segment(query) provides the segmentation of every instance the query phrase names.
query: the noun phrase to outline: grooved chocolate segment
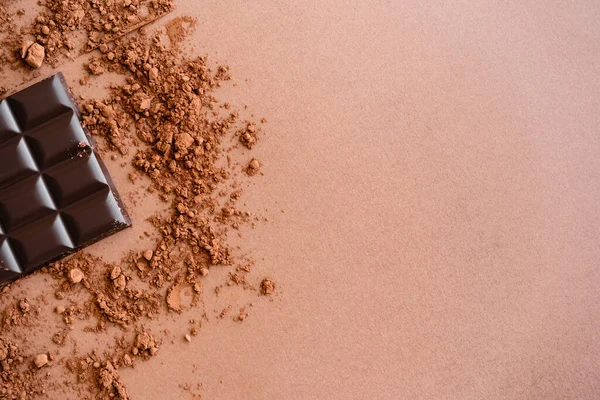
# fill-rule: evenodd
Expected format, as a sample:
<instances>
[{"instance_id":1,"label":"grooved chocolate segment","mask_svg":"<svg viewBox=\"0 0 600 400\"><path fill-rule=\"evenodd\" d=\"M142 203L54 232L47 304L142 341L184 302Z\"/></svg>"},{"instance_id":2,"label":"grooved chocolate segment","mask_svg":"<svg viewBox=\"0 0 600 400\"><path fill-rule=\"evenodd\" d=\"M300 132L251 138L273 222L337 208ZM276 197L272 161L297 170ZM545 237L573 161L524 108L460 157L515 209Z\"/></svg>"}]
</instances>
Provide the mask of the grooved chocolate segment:
<instances>
[{"instance_id":1,"label":"grooved chocolate segment","mask_svg":"<svg viewBox=\"0 0 600 400\"><path fill-rule=\"evenodd\" d=\"M20 180L37 173L38 171L32 156L23 137L16 137L1 145L0 146L0 188L6 187Z\"/></svg>"},{"instance_id":2,"label":"grooved chocolate segment","mask_svg":"<svg viewBox=\"0 0 600 400\"><path fill-rule=\"evenodd\" d=\"M91 152L88 154L82 153L78 156L67 160L45 171L44 172L44 180L52 195L55 200L58 207L65 207L76 201L109 187L107 180L95 155Z\"/></svg>"},{"instance_id":3,"label":"grooved chocolate segment","mask_svg":"<svg viewBox=\"0 0 600 400\"><path fill-rule=\"evenodd\" d=\"M66 88L63 76L59 74L26 89L0 102L0 284L8 282L92 243L130 226L130 221L104 165L93 150L93 144L87 131L80 125L78 110Z\"/></svg>"},{"instance_id":4,"label":"grooved chocolate segment","mask_svg":"<svg viewBox=\"0 0 600 400\"><path fill-rule=\"evenodd\" d=\"M6 100L2 100L0 103L0 144L11 138L15 137L19 135L19 129L16 121L14 118Z\"/></svg>"},{"instance_id":5,"label":"grooved chocolate segment","mask_svg":"<svg viewBox=\"0 0 600 400\"><path fill-rule=\"evenodd\" d=\"M0 220L6 232L12 232L38 219L56 212L52 197L46 188L43 180L41 176L37 175L29 178L12 186L10 190L0 191Z\"/></svg>"},{"instance_id":6,"label":"grooved chocolate segment","mask_svg":"<svg viewBox=\"0 0 600 400\"><path fill-rule=\"evenodd\" d=\"M59 215L55 214L35 222L11 234L9 240L19 263L22 272L30 272L39 265L49 260L52 260L75 248L70 237L65 225Z\"/></svg>"},{"instance_id":7,"label":"grooved chocolate segment","mask_svg":"<svg viewBox=\"0 0 600 400\"><path fill-rule=\"evenodd\" d=\"M28 145L38 162L39 168L47 168L76 154L83 147L87 146L87 138L75 113L71 110L70 112L62 114L55 118L24 133Z\"/></svg>"},{"instance_id":8,"label":"grooved chocolate segment","mask_svg":"<svg viewBox=\"0 0 600 400\"><path fill-rule=\"evenodd\" d=\"M69 94L64 87L62 74L58 74L11 96L7 100L14 116L22 131L26 131L34 127L50 120L64 113L69 113L75 110Z\"/></svg>"},{"instance_id":9,"label":"grooved chocolate segment","mask_svg":"<svg viewBox=\"0 0 600 400\"><path fill-rule=\"evenodd\" d=\"M109 187L89 197L66 208L62 212L62 216L68 227L74 241L77 246L84 246L90 241L112 230L114 226L118 226L127 223L120 211L115 199L111 194Z\"/></svg>"}]
</instances>

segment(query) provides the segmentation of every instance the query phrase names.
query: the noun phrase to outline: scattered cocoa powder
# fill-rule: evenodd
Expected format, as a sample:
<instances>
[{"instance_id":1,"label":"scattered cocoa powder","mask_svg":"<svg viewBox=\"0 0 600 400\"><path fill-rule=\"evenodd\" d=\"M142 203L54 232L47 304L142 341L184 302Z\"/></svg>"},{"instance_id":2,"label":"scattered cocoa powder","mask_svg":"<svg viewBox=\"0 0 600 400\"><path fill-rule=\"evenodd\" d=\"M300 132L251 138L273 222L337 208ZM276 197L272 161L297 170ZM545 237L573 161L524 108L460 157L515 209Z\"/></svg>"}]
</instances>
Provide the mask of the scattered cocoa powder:
<instances>
[{"instance_id":1,"label":"scattered cocoa powder","mask_svg":"<svg viewBox=\"0 0 600 400\"><path fill-rule=\"evenodd\" d=\"M122 271L122 267L108 264L97 258L84 253L80 253L67 260L55 263L47 269L50 274L61 282L57 294L61 293L61 297L73 290L69 282L63 280L72 271L74 266L87 276L85 280L87 284L84 288L93 301L85 304L85 307L80 310L69 307L62 314L68 311L72 311L73 317L86 316L97 316L96 329L103 330L107 322L113 323L125 327L150 313L157 313L160 307L160 294L131 289L127 287L127 280Z\"/></svg>"},{"instance_id":2,"label":"scattered cocoa powder","mask_svg":"<svg viewBox=\"0 0 600 400\"><path fill-rule=\"evenodd\" d=\"M9 12L10 0L0 0L0 67L4 67L6 65L15 63L18 59L16 54L19 52L22 41L21 37L14 34L18 31L15 22L15 15Z\"/></svg>"},{"instance_id":3,"label":"scattered cocoa powder","mask_svg":"<svg viewBox=\"0 0 600 400\"><path fill-rule=\"evenodd\" d=\"M9 399L28 400L42 394L44 378L37 372L38 368L29 360L31 360L16 343L0 336L0 398L5 399Z\"/></svg>"},{"instance_id":4,"label":"scattered cocoa powder","mask_svg":"<svg viewBox=\"0 0 600 400\"><path fill-rule=\"evenodd\" d=\"M24 9L15 9L16 1L0 0L0 73L5 65L9 65L14 69L19 66L15 63L20 59L35 68L39 68L44 60L54 68L64 59L72 58L97 48L104 48L109 43L160 18L174 9L173 0L64 0L60 1L50 0L37 1L42 10L34 19L18 29L16 20L25 14ZM24 41L37 44L29 50L29 55L17 56L21 51Z\"/></svg>"},{"instance_id":5,"label":"scattered cocoa powder","mask_svg":"<svg viewBox=\"0 0 600 400\"><path fill-rule=\"evenodd\" d=\"M26 33L34 37L38 42L46 47L50 64L55 66L62 55L68 57L75 48L74 31L83 31L87 39L80 51L89 51L112 41L136 28L156 19L172 10L173 6L172 0L125 0L121 1L109 0L65 0L61 1L47 0L42 0L41 4L44 8Z\"/></svg>"},{"instance_id":6,"label":"scattered cocoa powder","mask_svg":"<svg viewBox=\"0 0 600 400\"><path fill-rule=\"evenodd\" d=\"M128 400L129 398L125 387L121 380L120 376L116 367L111 362L106 361L98 373L98 382L101 392L105 396L102 398L108 398L122 400Z\"/></svg>"},{"instance_id":7,"label":"scattered cocoa powder","mask_svg":"<svg viewBox=\"0 0 600 400\"><path fill-rule=\"evenodd\" d=\"M166 28L167 34L171 43L175 43L177 44L183 41L186 37L189 29L191 29L195 27L197 23L195 19L188 16L181 16L183 17L176 18L170 21L166 24Z\"/></svg>"},{"instance_id":8,"label":"scattered cocoa powder","mask_svg":"<svg viewBox=\"0 0 600 400\"><path fill-rule=\"evenodd\" d=\"M30 327L35 324L36 320L39 315L39 309L31 306L30 300L22 299L15 303L6 305L7 306L0 310L0 334L2 334L18 327Z\"/></svg>"},{"instance_id":9,"label":"scattered cocoa powder","mask_svg":"<svg viewBox=\"0 0 600 400\"><path fill-rule=\"evenodd\" d=\"M136 177L145 177L151 184L146 193L163 201L169 210L168 215L149 217L158 237L148 250L128 254L122 261L112 264L85 253L57 262L37 273L51 277L55 298L62 303L48 310L63 325L49 335L55 345L62 347L72 342L69 333L81 321L86 332L106 333L111 325L130 333L114 339L114 346L82 356L73 353L70 358L53 363L50 351L41 370L64 367L74 375L81 398L129 399L118 371L157 355L161 340L142 327L144 323L160 317L167 310L183 312L182 295L186 290L193 295L191 307L201 304L200 296L207 292L202 288L212 267L238 265L226 284L265 295L274 293L275 283L267 278L255 286L249 283L247 262L239 262L227 244L228 233L254 218L237 204L241 198L239 167L223 162L236 147L251 149L258 143L260 130L254 122L240 120L239 113L229 104L220 106L214 91L230 78L228 67L211 67L206 57L188 57L178 46L196 23L191 17L181 17L167 23L165 31L150 35L141 32L126 39L112 41L139 19L141 7L150 7L151 19L172 9L171 0L68 0L57 2L41 1L43 11L27 33L45 50L47 63L55 66L61 55L68 55L74 48L72 31L87 31L86 49L98 48L98 52L84 67L88 75L82 82L86 83L96 75L108 72L123 76L126 83L110 86L107 98L86 100L81 106L84 124L97 139L100 150L115 159L122 156L131 157ZM0 365L2 369L1 398L24 392L23 399L33 398L46 387L37 377L37 352L29 351L26 357L17 345L0 337ZM2 312L0 334L35 325L40 311L32 300L23 298L9 304ZM261 163L253 158L247 165L247 176L260 172ZM0 294L7 298L20 289L17 281ZM184 337L189 342L203 324L197 322ZM5 374L3 356L20 371ZM222 319L234 308L228 305L213 316ZM248 315L244 308L233 318L242 322ZM25 58L35 42L23 45ZM227 147L232 139L239 141L233 148ZM205 312L201 318L210 320Z\"/></svg>"}]
</instances>

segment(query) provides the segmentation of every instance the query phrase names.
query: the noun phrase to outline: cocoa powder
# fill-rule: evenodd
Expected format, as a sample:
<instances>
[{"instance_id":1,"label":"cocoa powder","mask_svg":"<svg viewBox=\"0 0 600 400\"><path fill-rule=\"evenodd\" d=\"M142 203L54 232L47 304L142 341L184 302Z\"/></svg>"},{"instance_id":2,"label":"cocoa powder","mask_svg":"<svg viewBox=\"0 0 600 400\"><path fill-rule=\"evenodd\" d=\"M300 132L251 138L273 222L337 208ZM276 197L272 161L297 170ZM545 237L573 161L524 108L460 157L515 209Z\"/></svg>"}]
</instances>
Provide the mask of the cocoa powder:
<instances>
[{"instance_id":1,"label":"cocoa powder","mask_svg":"<svg viewBox=\"0 0 600 400\"><path fill-rule=\"evenodd\" d=\"M35 365L33 358L29 359L24 353L21 347L12 341L0 336L0 398L5 399L11 399L26 400L43 394L43 377Z\"/></svg>"},{"instance_id":2,"label":"cocoa powder","mask_svg":"<svg viewBox=\"0 0 600 400\"><path fill-rule=\"evenodd\" d=\"M37 3L42 10L29 24L17 29L16 19L24 14L24 10L14 8L14 2L7 0L0 0L0 42L2 46L0 50L0 68L6 65L14 65L19 59L34 68L39 68L44 60L55 68L60 62L103 46L120 37L154 21L173 10L173 0L64 0L60 1L42 0ZM35 45L29 57L24 56L18 57L25 41Z\"/></svg>"},{"instance_id":3,"label":"cocoa powder","mask_svg":"<svg viewBox=\"0 0 600 400\"><path fill-rule=\"evenodd\" d=\"M172 1L88 1L68 0L61 2L41 2L44 10L30 27L37 44L44 45L48 62L55 66L61 56L72 51L73 32L82 29L89 34L86 49L98 48L97 52L84 67L88 75L80 82L85 85L96 76L108 72L123 76L125 83L111 86L107 98L86 100L82 105L83 123L97 139L97 144L104 155L131 161L136 173L130 176L133 183L141 176L151 184L146 190L140 185L141 194L158 197L168 207L167 215L147 216L156 231L147 236L157 237L150 249L129 252L119 263L110 263L85 253L55 263L35 274L51 278L50 295L62 303L49 308L48 314L63 323L50 334L54 349L42 354L27 343L15 341L22 329L49 329L40 325L41 308L27 298L17 298L22 292L20 280L1 291L0 302L3 306L0 333L1 398L32 399L43 393L50 383L38 378L40 371L62 368L74 376L69 385L83 398L110 399L130 399L118 370L160 355L161 339L144 327L145 323L159 319L169 311L176 316L203 303L202 297L229 287L250 291L257 295L272 296L275 290L274 280L250 277L252 260L239 259L227 243L230 232L259 220L240 206L243 179L260 173L262 162L254 158L231 162L232 153L238 148L248 151L258 144L262 135L261 122L243 120L231 104L218 102L214 92L231 78L227 66L211 66L206 57L191 57L179 47L196 23L191 17L183 17L167 22L164 29L151 34L139 32L125 39L117 39L131 25L138 6L147 5L156 12L151 17L164 14L172 8ZM69 333L77 329L100 335L108 334L110 325L121 328L124 333L113 337L110 345L82 356L77 353L77 345ZM248 318L249 309L226 304L214 313L214 318L241 322ZM212 291L204 289L212 268L232 267L225 284L217 284ZM201 319L194 322L185 338L188 343L210 318L204 310ZM58 348L67 352L55 363L51 359ZM184 290L192 292L192 300L186 303L181 299ZM53 390L62 390L61 382L52 381ZM37 368L34 362L36 355L43 366ZM42 363L43 354L48 354L49 363Z\"/></svg>"},{"instance_id":4,"label":"cocoa powder","mask_svg":"<svg viewBox=\"0 0 600 400\"><path fill-rule=\"evenodd\" d=\"M124 35L132 30L157 18L173 10L173 0L125 0L121 1L107 0L94 0L90 1L76 0L66 0L60 1L46 0L41 2L43 10L35 19L29 29L24 32L35 38L36 42L45 47L49 63L55 67L61 57L70 57L96 48ZM80 31L85 34L86 39L83 45L77 48L73 32Z\"/></svg>"}]
</instances>

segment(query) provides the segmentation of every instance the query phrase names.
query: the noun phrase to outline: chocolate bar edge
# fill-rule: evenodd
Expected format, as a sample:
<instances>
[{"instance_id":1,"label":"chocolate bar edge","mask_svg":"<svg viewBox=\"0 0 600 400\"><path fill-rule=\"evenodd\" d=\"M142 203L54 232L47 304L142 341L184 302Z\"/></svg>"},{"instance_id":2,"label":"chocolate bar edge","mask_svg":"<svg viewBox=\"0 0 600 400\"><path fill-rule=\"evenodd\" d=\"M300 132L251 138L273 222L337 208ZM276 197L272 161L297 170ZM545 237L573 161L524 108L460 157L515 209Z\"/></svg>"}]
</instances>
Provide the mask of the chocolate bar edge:
<instances>
[{"instance_id":1,"label":"chocolate bar edge","mask_svg":"<svg viewBox=\"0 0 600 400\"><path fill-rule=\"evenodd\" d=\"M53 78L58 77L70 100L72 108L76 115L79 123L90 144L91 149L103 173L111 192L124 219L124 223L116 221L113 229L111 229L71 250L69 250L58 256L42 264L32 271L27 273L20 274L16 274L9 279L0 281L0 288L4 287L18 280L27 276L31 276L42 269L52 264L75 254L89 246L132 226L132 221L125 207L122 199L103 160L100 156L97 151L95 142L90 132L82 123L82 117L78 102L76 101L62 72L57 73L21 89L22 90ZM7 98L18 92L15 92L2 98Z\"/></svg>"},{"instance_id":2,"label":"chocolate bar edge","mask_svg":"<svg viewBox=\"0 0 600 400\"><path fill-rule=\"evenodd\" d=\"M82 123L82 117L78 102L74 97L62 72L59 72L54 75L46 79L50 79L56 76L58 76L70 99L79 122L84 132L90 143L93 152L104 174L108 184L126 221L126 227L131 227L132 224L131 219L125 207L121 197L103 160L98 153L94 139L89 131Z\"/></svg>"}]
</instances>

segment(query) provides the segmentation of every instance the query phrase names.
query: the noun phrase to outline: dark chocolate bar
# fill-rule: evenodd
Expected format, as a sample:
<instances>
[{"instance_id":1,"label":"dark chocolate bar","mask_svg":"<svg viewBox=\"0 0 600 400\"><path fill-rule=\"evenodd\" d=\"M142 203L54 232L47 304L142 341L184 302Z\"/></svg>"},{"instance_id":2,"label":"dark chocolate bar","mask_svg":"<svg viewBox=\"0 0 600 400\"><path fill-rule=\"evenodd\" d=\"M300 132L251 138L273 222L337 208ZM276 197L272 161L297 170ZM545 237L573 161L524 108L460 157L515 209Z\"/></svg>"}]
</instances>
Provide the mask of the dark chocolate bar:
<instances>
[{"instance_id":1,"label":"dark chocolate bar","mask_svg":"<svg viewBox=\"0 0 600 400\"><path fill-rule=\"evenodd\" d=\"M0 101L0 285L11 281L130 226L131 222L111 179L103 163L95 152L93 142L88 131L82 127L78 108L68 90L63 76L60 73Z\"/></svg>"}]
</instances>

